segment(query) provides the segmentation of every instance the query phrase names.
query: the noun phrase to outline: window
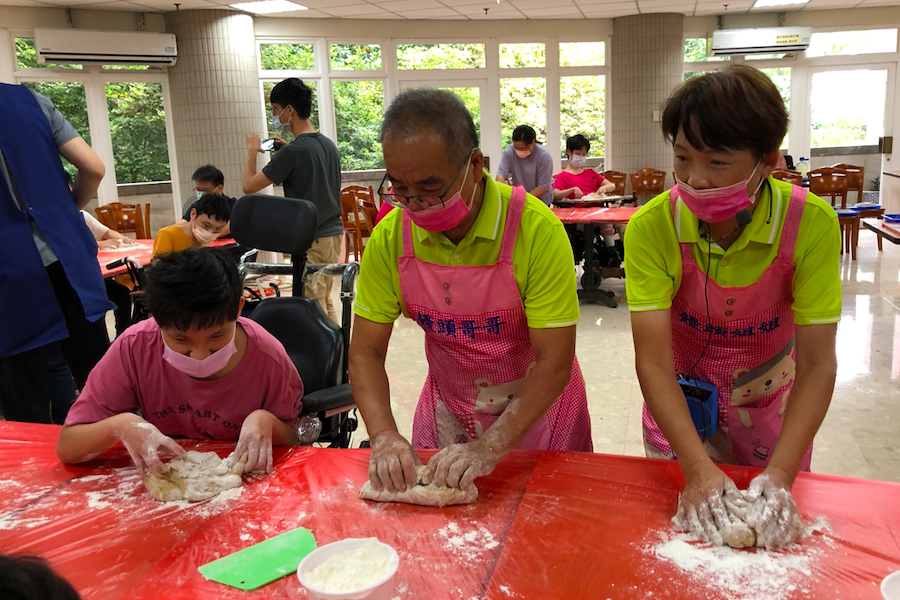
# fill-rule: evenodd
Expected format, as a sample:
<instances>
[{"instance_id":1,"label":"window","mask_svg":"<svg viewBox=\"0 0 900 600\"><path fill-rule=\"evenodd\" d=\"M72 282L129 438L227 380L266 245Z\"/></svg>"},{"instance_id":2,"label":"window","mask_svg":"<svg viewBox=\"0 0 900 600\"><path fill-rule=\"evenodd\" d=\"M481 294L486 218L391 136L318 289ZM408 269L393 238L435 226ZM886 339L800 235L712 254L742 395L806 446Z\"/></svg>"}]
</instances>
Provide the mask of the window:
<instances>
[{"instance_id":1,"label":"window","mask_svg":"<svg viewBox=\"0 0 900 600\"><path fill-rule=\"evenodd\" d=\"M480 103L481 89L478 87L441 87L440 89L453 93L459 97L463 102L474 120L477 136L481 141L480 117Z\"/></svg>"},{"instance_id":2,"label":"window","mask_svg":"<svg viewBox=\"0 0 900 600\"><path fill-rule=\"evenodd\" d=\"M778 67L774 68L768 68L760 69L760 71L768 76L776 86L784 102L786 110L790 114L791 77L791 68L787 67ZM781 148L788 148L788 136L786 135L782 143Z\"/></svg>"},{"instance_id":3,"label":"window","mask_svg":"<svg viewBox=\"0 0 900 600\"><path fill-rule=\"evenodd\" d=\"M546 63L545 54L545 45L542 43L503 43L499 45L499 62L500 68L513 68L544 67Z\"/></svg>"},{"instance_id":4,"label":"window","mask_svg":"<svg viewBox=\"0 0 900 600\"><path fill-rule=\"evenodd\" d=\"M267 121L267 131L270 138L276 136L285 139L285 133L272 127L272 111L269 99L272 90L278 81L265 81L263 84L263 108ZM313 90L311 114L310 119L314 128L319 129L319 120L317 98L317 81L302 81Z\"/></svg>"},{"instance_id":5,"label":"window","mask_svg":"<svg viewBox=\"0 0 900 600\"><path fill-rule=\"evenodd\" d=\"M101 67L105 70L139 70L143 71L150 70L150 67L146 65L104 65Z\"/></svg>"},{"instance_id":6,"label":"window","mask_svg":"<svg viewBox=\"0 0 900 600\"><path fill-rule=\"evenodd\" d=\"M45 96L52 101L54 105L86 141L89 145L91 141L87 109L85 89L83 83L51 82L25 82L24 86ZM73 179L76 172L75 167L61 157L65 169Z\"/></svg>"},{"instance_id":7,"label":"window","mask_svg":"<svg viewBox=\"0 0 900 600\"><path fill-rule=\"evenodd\" d=\"M811 148L824 147L874 145L878 143L878 138L884 135L884 121L887 78L887 70L857 70L813 72L811 95ZM835 90L865 90L865 93L850 94L846 93L835 93Z\"/></svg>"},{"instance_id":8,"label":"window","mask_svg":"<svg viewBox=\"0 0 900 600\"><path fill-rule=\"evenodd\" d=\"M851 55L891 52L897 52L898 29L882 29L880 30L823 32L812 34L810 45L805 54L809 57Z\"/></svg>"},{"instance_id":9,"label":"window","mask_svg":"<svg viewBox=\"0 0 900 600\"><path fill-rule=\"evenodd\" d=\"M600 66L605 65L605 42L577 42L569 43L565 42L559 44L559 63L561 67L594 66Z\"/></svg>"},{"instance_id":10,"label":"window","mask_svg":"<svg viewBox=\"0 0 900 600\"><path fill-rule=\"evenodd\" d=\"M337 143L341 158L341 169L346 171L376 169L383 168L381 145L378 141L384 108L384 87L382 81L334 81L333 89Z\"/></svg>"},{"instance_id":11,"label":"window","mask_svg":"<svg viewBox=\"0 0 900 600\"><path fill-rule=\"evenodd\" d=\"M17 63L17 68L21 69L32 68L48 68L71 69L82 69L82 65L78 64L63 64L59 65L53 64L39 64L37 61L34 38L15 38L15 44Z\"/></svg>"},{"instance_id":12,"label":"window","mask_svg":"<svg viewBox=\"0 0 900 600\"><path fill-rule=\"evenodd\" d=\"M581 134L591 142L590 156L603 156L605 152L605 75L596 76L573 76L560 78L560 114L561 136L561 156L565 158L566 139L576 134Z\"/></svg>"},{"instance_id":13,"label":"window","mask_svg":"<svg viewBox=\"0 0 900 600\"><path fill-rule=\"evenodd\" d=\"M710 40L706 38L691 38L684 40L684 62L726 61L729 60L729 57L717 56L710 56L709 49Z\"/></svg>"},{"instance_id":14,"label":"window","mask_svg":"<svg viewBox=\"0 0 900 600\"><path fill-rule=\"evenodd\" d=\"M501 79L500 84L501 110L501 127L503 144L511 143L512 132L518 125L528 125L534 128L537 134L538 140L545 143L547 139L546 122L546 80L542 77L533 78L515 78Z\"/></svg>"},{"instance_id":15,"label":"window","mask_svg":"<svg viewBox=\"0 0 900 600\"><path fill-rule=\"evenodd\" d=\"M380 45L331 44L330 48L330 61L332 70L380 70L382 67L381 56L381 49Z\"/></svg>"},{"instance_id":16,"label":"window","mask_svg":"<svg viewBox=\"0 0 900 600\"><path fill-rule=\"evenodd\" d=\"M260 61L261 70L294 70L307 71L315 69L313 45L308 44L263 43L259 45Z\"/></svg>"},{"instance_id":17,"label":"window","mask_svg":"<svg viewBox=\"0 0 900 600\"><path fill-rule=\"evenodd\" d=\"M485 68L485 46L481 44L430 44L426 45L408 44L399 44L397 50L398 68L406 70L437 69L458 69Z\"/></svg>"},{"instance_id":18,"label":"window","mask_svg":"<svg viewBox=\"0 0 900 600\"><path fill-rule=\"evenodd\" d=\"M170 180L168 149L163 104L162 83L106 83L106 93L115 168L117 184Z\"/></svg>"}]
</instances>

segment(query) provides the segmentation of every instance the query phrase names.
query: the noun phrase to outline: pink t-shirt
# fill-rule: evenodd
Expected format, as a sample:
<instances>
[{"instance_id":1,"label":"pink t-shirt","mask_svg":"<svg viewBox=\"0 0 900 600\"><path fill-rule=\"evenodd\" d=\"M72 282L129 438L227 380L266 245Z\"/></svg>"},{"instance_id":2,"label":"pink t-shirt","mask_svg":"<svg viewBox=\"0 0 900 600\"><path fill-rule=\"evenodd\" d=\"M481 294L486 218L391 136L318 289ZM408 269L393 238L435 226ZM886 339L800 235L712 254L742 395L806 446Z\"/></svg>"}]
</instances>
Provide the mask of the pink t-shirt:
<instances>
[{"instance_id":1,"label":"pink t-shirt","mask_svg":"<svg viewBox=\"0 0 900 600\"><path fill-rule=\"evenodd\" d=\"M562 171L556 175L554 182L554 189L564 190L574 187L579 187L584 195L596 192L605 181L605 178L592 169L588 168L584 168L580 174L576 175L566 171ZM574 194L570 194L567 198L574 199Z\"/></svg>"},{"instance_id":2,"label":"pink t-shirt","mask_svg":"<svg viewBox=\"0 0 900 600\"><path fill-rule=\"evenodd\" d=\"M151 318L131 327L118 337L91 373L83 391L68 413L66 425L93 423L118 414L140 410L144 418L167 436L200 439L237 440L244 420L255 409L264 409L295 427L302 407L303 385L298 373L280 342L259 325L249 319L239 318L238 323L247 335L247 344L244 356L233 371L220 380L197 380L176 369L163 359L164 342L158 324Z\"/></svg>"}]
</instances>

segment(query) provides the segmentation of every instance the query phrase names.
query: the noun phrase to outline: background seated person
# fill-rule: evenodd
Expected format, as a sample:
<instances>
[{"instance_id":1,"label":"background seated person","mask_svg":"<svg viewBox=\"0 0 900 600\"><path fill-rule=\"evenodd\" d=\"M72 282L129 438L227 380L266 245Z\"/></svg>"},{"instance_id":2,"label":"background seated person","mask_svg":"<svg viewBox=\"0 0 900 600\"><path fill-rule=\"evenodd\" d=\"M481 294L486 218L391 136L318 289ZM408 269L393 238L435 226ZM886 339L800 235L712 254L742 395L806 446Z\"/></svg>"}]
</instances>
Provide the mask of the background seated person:
<instances>
[{"instance_id":1,"label":"background seated person","mask_svg":"<svg viewBox=\"0 0 900 600\"><path fill-rule=\"evenodd\" d=\"M180 223L190 221L190 214L204 194L214 194L221 195L228 200L230 209L234 210L237 199L224 194L224 175L219 169L212 165L205 165L198 168L192 176L195 194L189 202L191 202L185 211ZM241 256L252 249L236 244L225 249L233 257L236 263L240 263ZM218 239L226 239L233 240L230 230L230 222L218 236Z\"/></svg>"},{"instance_id":2,"label":"background seated person","mask_svg":"<svg viewBox=\"0 0 900 600\"><path fill-rule=\"evenodd\" d=\"M92 372L87 385L69 412L56 447L60 461L70 464L91 460L117 441L121 441L142 473L162 473L165 469L159 457L160 448L179 454L184 451L171 437L238 441L233 457L236 461L246 450L250 453L244 471L272 469L272 445L298 444L297 426L302 404L303 386L296 369L279 342L255 322L238 316L243 305L241 279L233 260L221 249L203 249L169 253L156 258L147 271L145 304L153 318L137 323L118 338Z\"/></svg>"},{"instance_id":3,"label":"background seated person","mask_svg":"<svg viewBox=\"0 0 900 600\"><path fill-rule=\"evenodd\" d=\"M504 149L497 172L496 181L507 184L511 178L511 186L521 186L530 194L543 201L548 207L553 201L552 184L553 160L544 146L537 142L535 130L527 125L520 125L514 129L512 136L512 143Z\"/></svg>"},{"instance_id":4,"label":"background seated person","mask_svg":"<svg viewBox=\"0 0 900 600\"><path fill-rule=\"evenodd\" d=\"M153 249L153 256L169 252L175 252L207 245L215 241L220 233L228 226L231 213L230 205L227 197L219 194L206 194L201 197L190 211L189 221L180 220L176 223L160 230L155 239Z\"/></svg>"},{"instance_id":5,"label":"background seated person","mask_svg":"<svg viewBox=\"0 0 900 600\"><path fill-rule=\"evenodd\" d=\"M581 134L577 134L568 138L566 142L567 167L556 175L553 186L553 197L554 201L565 199L577 199L592 193L604 194L613 192L616 186L592 169L584 166L587 157L590 150L590 141Z\"/></svg>"},{"instance_id":6,"label":"background seated person","mask_svg":"<svg viewBox=\"0 0 900 600\"><path fill-rule=\"evenodd\" d=\"M131 323L132 302L129 288L119 283L114 279L104 279L107 296L116 306L114 314L117 335L121 334ZM134 245L134 240L118 232L107 227L87 212L82 210L81 212L87 226L96 240L100 250L113 249Z\"/></svg>"}]
</instances>

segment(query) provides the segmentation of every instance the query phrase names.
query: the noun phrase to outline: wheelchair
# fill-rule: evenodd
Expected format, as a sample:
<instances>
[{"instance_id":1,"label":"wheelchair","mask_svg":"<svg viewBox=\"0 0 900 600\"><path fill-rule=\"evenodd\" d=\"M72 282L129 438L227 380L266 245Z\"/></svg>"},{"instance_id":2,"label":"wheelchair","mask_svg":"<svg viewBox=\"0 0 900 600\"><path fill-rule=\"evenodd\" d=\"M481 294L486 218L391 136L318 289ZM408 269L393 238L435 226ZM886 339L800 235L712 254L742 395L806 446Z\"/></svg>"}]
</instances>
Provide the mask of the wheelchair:
<instances>
[{"instance_id":1,"label":"wheelchair","mask_svg":"<svg viewBox=\"0 0 900 600\"><path fill-rule=\"evenodd\" d=\"M359 270L359 263L323 265L307 265L307 251L313 243L317 220L317 208L309 201L250 193L238 200L231 215L231 231L236 241L247 247L291 255L291 264L268 264L245 262L238 266L241 275L293 275L293 295L284 297L276 287L274 297L263 297L255 302L248 315L281 342L303 381L304 391L301 424L308 428L311 422L316 424L317 435L307 441L332 447L349 448L351 435L359 425L348 375L348 357L355 285ZM302 296L308 278L316 274L341 277L340 297L342 306L341 326L336 325L326 314L316 299Z\"/></svg>"}]
</instances>

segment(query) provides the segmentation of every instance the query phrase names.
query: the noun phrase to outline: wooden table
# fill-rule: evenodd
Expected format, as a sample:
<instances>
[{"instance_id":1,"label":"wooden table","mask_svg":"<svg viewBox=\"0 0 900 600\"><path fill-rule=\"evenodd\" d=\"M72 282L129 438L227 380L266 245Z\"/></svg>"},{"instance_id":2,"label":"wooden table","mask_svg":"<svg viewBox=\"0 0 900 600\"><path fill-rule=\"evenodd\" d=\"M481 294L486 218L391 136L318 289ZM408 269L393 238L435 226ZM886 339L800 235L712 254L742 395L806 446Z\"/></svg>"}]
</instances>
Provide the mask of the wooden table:
<instances>
[{"instance_id":1,"label":"wooden table","mask_svg":"<svg viewBox=\"0 0 900 600\"><path fill-rule=\"evenodd\" d=\"M596 232L596 224L626 224L639 209L635 207L616 207L612 208L598 207L586 208L572 207L553 207L551 211L565 224L584 224L584 235L586 247L584 259L584 275L582 279L582 289L578 291L580 300L587 302L599 302L611 308L617 308L617 303L612 294L600 289L600 284L603 278L603 271L595 261L593 255L593 243Z\"/></svg>"},{"instance_id":2,"label":"wooden table","mask_svg":"<svg viewBox=\"0 0 900 600\"><path fill-rule=\"evenodd\" d=\"M883 219L867 218L862 220L862 225L877 235L879 240L885 239L894 244L900 244L900 223L886 223Z\"/></svg>"},{"instance_id":3,"label":"wooden table","mask_svg":"<svg viewBox=\"0 0 900 600\"><path fill-rule=\"evenodd\" d=\"M274 473L249 478L237 498L221 502L159 504L146 494L124 449L118 447L81 466L63 466L55 456L56 426L0 422L0 551L42 555L89 600L134 599L201 600L306 599L294 574L250 593L205 580L196 570L200 565L299 526L311 529L320 545L348 537L377 537L396 549L401 559L393 596L406 600L608 599L731 600L748 598L657 557L651 550L672 533L670 521L685 481L676 462L586 453L513 451L490 476L478 479L479 500L473 505L440 509L359 501L358 489L367 478L368 450L276 448ZM788 564L788 576L797 580L795 589L771 589L752 596L772 600L876 600L881 579L900 568L900 484L800 473L793 491L803 515L827 519L828 531L810 536L792 555L810 557L802 569ZM184 447L228 454L234 445L221 442L186 442ZM758 469L724 467L740 488L746 487ZM433 452L420 453L425 461Z\"/></svg>"},{"instance_id":4,"label":"wooden table","mask_svg":"<svg viewBox=\"0 0 900 600\"><path fill-rule=\"evenodd\" d=\"M851 254L851 260L857 260L857 248L860 223L860 217L858 214L852 215L844 215L838 214L842 237L841 255L846 251Z\"/></svg>"}]
</instances>

